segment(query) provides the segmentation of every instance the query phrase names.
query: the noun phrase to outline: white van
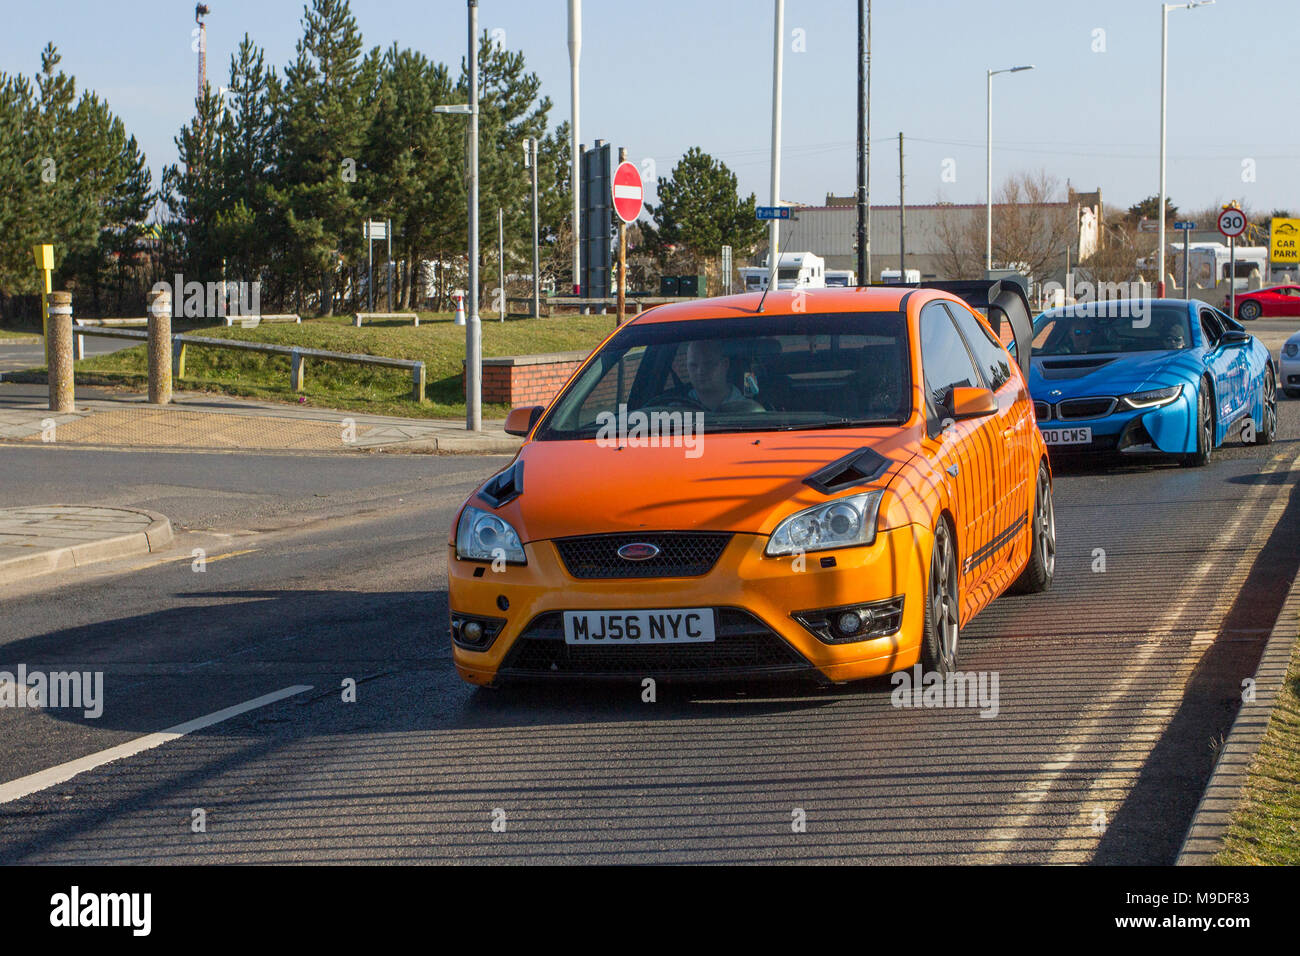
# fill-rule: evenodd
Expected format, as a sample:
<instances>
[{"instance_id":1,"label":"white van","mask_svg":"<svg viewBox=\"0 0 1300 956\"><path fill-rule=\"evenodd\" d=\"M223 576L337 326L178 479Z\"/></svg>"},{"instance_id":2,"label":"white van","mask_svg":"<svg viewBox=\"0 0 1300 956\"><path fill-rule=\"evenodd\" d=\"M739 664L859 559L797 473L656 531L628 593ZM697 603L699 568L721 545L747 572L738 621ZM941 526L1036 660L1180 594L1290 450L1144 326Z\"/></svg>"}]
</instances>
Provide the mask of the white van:
<instances>
[{"instance_id":1,"label":"white van","mask_svg":"<svg viewBox=\"0 0 1300 956\"><path fill-rule=\"evenodd\" d=\"M809 252L788 252L780 254L777 271L777 289L814 288L823 288L827 285L824 259ZM741 276L746 291L762 291L767 288L770 265L759 267L741 267L737 270Z\"/></svg>"}]
</instances>

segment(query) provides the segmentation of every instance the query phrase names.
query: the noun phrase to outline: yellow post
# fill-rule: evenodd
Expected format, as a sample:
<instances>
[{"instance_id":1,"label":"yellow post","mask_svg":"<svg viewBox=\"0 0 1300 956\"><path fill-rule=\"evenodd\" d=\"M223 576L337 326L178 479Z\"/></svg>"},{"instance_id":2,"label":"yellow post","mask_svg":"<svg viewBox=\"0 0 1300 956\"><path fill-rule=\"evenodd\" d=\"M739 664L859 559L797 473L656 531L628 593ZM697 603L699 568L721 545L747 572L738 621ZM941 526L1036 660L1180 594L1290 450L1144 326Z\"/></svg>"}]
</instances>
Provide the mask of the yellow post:
<instances>
[{"instance_id":1,"label":"yellow post","mask_svg":"<svg viewBox=\"0 0 1300 956\"><path fill-rule=\"evenodd\" d=\"M52 274L54 263L53 244L37 244L33 247L37 269L43 273L42 314L42 336L45 347L45 356L47 369L49 364L48 317L48 299L52 289Z\"/></svg>"}]
</instances>

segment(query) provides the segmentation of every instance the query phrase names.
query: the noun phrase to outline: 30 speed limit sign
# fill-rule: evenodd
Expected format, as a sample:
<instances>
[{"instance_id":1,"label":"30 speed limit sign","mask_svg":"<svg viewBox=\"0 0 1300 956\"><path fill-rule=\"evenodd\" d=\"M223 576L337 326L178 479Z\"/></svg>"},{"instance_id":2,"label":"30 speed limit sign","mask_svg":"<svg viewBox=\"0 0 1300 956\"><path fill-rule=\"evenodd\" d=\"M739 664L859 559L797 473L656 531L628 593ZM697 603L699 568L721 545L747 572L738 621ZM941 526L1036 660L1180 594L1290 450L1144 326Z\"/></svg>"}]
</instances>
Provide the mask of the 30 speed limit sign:
<instances>
[{"instance_id":1,"label":"30 speed limit sign","mask_svg":"<svg viewBox=\"0 0 1300 956\"><path fill-rule=\"evenodd\" d=\"M1226 237L1234 238L1239 236L1245 231L1247 224L1247 218L1241 210L1233 208L1223 209L1218 218L1218 230Z\"/></svg>"}]
</instances>

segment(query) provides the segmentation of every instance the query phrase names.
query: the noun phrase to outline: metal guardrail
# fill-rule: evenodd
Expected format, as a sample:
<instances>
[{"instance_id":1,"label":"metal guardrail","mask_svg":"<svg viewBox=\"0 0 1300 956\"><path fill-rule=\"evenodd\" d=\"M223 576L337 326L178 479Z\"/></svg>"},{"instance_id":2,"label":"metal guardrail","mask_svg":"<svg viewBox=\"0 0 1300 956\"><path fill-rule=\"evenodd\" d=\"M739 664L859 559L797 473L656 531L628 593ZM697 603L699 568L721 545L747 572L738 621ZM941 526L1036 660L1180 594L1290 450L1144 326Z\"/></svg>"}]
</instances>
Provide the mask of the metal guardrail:
<instances>
[{"instance_id":1,"label":"metal guardrail","mask_svg":"<svg viewBox=\"0 0 1300 956\"><path fill-rule=\"evenodd\" d=\"M173 377L178 380L184 376L186 352L187 346L223 348L289 356L291 360L291 383L295 391L302 391L307 359L347 362L410 370L412 378L412 398L417 404L425 401L426 377L425 363L421 361L350 353L339 353L316 349L231 339L213 338L182 334L172 334ZM74 352L77 359L83 358L82 336L90 336L147 341L148 332L116 328L96 328L74 325Z\"/></svg>"}]
</instances>

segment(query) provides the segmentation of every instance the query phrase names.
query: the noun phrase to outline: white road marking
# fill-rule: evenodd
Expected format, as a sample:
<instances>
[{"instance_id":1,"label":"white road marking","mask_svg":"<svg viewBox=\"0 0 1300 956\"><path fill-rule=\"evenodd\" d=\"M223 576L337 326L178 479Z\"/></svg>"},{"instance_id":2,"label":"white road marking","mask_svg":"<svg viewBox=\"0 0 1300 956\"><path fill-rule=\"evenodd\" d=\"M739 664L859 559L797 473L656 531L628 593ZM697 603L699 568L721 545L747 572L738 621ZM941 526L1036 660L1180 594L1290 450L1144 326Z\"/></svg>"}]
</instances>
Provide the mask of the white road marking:
<instances>
[{"instance_id":1,"label":"white road marking","mask_svg":"<svg viewBox=\"0 0 1300 956\"><path fill-rule=\"evenodd\" d=\"M115 761L129 757L259 708L314 689L312 685L293 685L271 693L127 742L116 746L0 785L0 803L7 803L66 781L82 773Z\"/></svg>"},{"instance_id":2,"label":"white road marking","mask_svg":"<svg viewBox=\"0 0 1300 956\"><path fill-rule=\"evenodd\" d=\"M1106 718L1114 706L1130 698L1132 686L1140 679L1163 642L1155 639L1130 659L1124 672L1104 699L1085 708L1065 739L1071 744L1038 767L1030 781L1008 801L1010 809L988 829L975 854L981 862L1008 862L1018 842L1028 834L1045 795L1086 749L1096 753L1098 739L1105 729ZM1170 699L1148 701L1129 733L1125 742L1141 734L1161 731L1181 701L1190 672L1211 643L1194 639L1165 686ZM1168 623L1156 627L1148 635L1163 639L1176 632L1194 598L1214 573L1217 555L1209 552L1186 576L1184 586L1164 617ZM1255 506L1272 490L1268 521L1262 522L1270 533L1286 504L1279 492L1287 490L1288 486L1263 483L1253 486L1241 500L1224 534L1225 540L1234 540ZM1288 471L1300 466L1299 455L1284 469L1279 466L1286 456L1275 456L1262 466L1260 475ZM1203 621L1215 635L1229 608L1219 607L1211 621ZM1064 862L1060 856L1065 838L1053 836L1053 862ZM1253 560L1257 555L1249 547L1242 552L1234 571ZM1100 802L1108 814L1112 812L1118 798ZM1094 847L1101 836L1093 836L1091 843ZM1087 804L1080 804L1080 815L1087 809ZM1104 776L1098 775L1091 791Z\"/></svg>"}]
</instances>

